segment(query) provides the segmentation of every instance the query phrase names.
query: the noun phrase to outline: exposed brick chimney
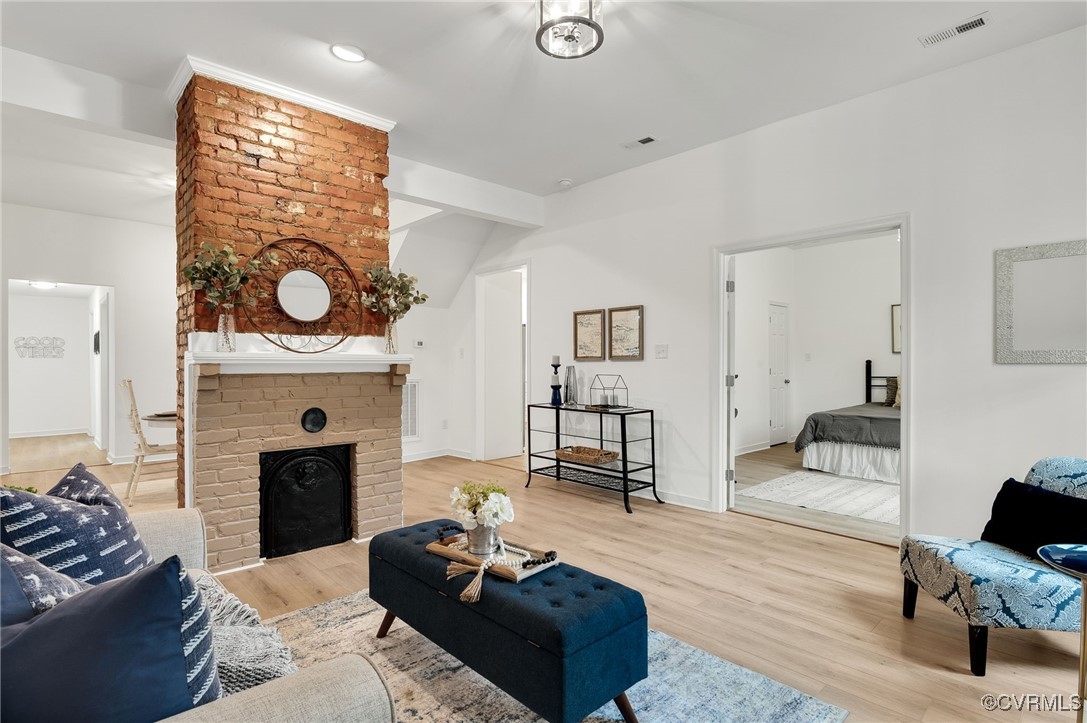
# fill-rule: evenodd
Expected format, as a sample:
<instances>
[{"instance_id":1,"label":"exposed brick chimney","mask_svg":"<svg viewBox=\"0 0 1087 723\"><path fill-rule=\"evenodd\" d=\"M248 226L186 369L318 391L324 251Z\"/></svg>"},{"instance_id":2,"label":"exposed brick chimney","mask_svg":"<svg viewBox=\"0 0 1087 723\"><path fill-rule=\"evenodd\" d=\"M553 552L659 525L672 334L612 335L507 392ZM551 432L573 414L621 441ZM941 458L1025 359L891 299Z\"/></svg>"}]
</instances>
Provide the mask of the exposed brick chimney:
<instances>
[{"instance_id":1,"label":"exposed brick chimney","mask_svg":"<svg viewBox=\"0 0 1087 723\"><path fill-rule=\"evenodd\" d=\"M177 169L178 303L177 333L178 372L178 459L184 460L183 360L189 331L215 331L218 315L205 309L180 273L203 243L231 244L239 254L250 255L271 240L296 235L324 243L343 256L362 282L364 268L370 261L388 262L388 194L382 183L388 172L388 136L386 132L239 87L197 75L192 78L177 104ZM367 314L355 334L380 335L383 331L380 319ZM184 504L184 465L179 463L178 490L179 507ZM252 331L243 312L237 315L238 333Z\"/></svg>"}]
</instances>

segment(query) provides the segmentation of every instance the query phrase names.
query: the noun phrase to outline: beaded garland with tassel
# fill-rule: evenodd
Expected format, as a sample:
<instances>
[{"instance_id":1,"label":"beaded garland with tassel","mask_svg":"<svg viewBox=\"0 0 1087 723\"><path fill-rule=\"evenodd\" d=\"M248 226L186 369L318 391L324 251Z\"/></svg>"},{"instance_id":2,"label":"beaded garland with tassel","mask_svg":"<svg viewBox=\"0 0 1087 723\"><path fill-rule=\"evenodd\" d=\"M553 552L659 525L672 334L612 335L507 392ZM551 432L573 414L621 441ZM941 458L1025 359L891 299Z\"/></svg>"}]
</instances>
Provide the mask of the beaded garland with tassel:
<instances>
[{"instance_id":1,"label":"beaded garland with tassel","mask_svg":"<svg viewBox=\"0 0 1087 723\"><path fill-rule=\"evenodd\" d=\"M547 566L558 561L557 552L552 550L535 557L531 551L505 542L499 538L500 551L496 557L478 562L463 562L456 560L450 562L447 568L447 580L466 574L474 573L475 577L461 593L459 599L464 602L473 603L479 601L482 591L483 577L487 570L497 565L509 568L514 571L528 570L537 567ZM453 550L466 554L467 544L465 540L456 540L446 543L446 533L453 531L464 533L459 526L449 525L438 529L438 545L446 550ZM428 545L428 550L441 554L441 549L431 549L435 543Z\"/></svg>"}]
</instances>

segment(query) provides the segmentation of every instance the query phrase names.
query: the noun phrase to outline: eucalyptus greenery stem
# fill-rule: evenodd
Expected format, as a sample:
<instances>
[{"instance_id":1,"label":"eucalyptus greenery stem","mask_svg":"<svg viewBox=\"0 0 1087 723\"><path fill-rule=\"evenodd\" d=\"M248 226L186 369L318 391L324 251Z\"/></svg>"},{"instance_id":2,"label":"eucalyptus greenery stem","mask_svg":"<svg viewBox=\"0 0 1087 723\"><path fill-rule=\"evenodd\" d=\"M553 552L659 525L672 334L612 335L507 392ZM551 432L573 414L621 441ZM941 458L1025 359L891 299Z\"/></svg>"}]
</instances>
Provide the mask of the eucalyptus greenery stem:
<instances>
[{"instance_id":1,"label":"eucalyptus greenery stem","mask_svg":"<svg viewBox=\"0 0 1087 723\"><path fill-rule=\"evenodd\" d=\"M401 272L394 274L387 267L379 265L368 265L365 270L371 286L371 291L362 295L362 304L371 311L384 315L390 323L395 323L409 311L413 305L424 304L428 298L427 294L418 292L416 286L418 278Z\"/></svg>"},{"instance_id":2,"label":"eucalyptus greenery stem","mask_svg":"<svg viewBox=\"0 0 1087 723\"><path fill-rule=\"evenodd\" d=\"M230 244L217 249L211 242L204 242L192 263L182 269L182 276L191 283L193 290L203 290L206 307L212 310L219 308L231 311L238 303L238 295L253 275L262 269L263 261L250 258L243 263ZM273 253L267 253L266 258L269 263L275 266L278 262L278 257ZM250 295L243 300L246 305L255 306L257 297Z\"/></svg>"}]
</instances>

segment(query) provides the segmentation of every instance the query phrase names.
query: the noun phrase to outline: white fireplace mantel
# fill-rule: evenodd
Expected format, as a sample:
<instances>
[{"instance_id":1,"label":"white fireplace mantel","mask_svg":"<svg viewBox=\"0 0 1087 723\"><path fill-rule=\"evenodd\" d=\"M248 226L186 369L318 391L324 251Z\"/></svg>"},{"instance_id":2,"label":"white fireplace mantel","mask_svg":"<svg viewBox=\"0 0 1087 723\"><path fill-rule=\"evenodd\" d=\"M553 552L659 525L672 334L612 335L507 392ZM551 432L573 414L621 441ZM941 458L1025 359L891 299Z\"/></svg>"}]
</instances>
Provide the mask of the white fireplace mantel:
<instances>
[{"instance_id":1,"label":"white fireplace mantel","mask_svg":"<svg viewBox=\"0 0 1087 723\"><path fill-rule=\"evenodd\" d=\"M186 365L219 365L221 374L302 374L368 372L373 373L389 372L393 365L410 364L414 356L401 354L393 355L374 353L339 353L329 352L312 354L257 352L237 352L229 353L202 351L190 351L185 354Z\"/></svg>"},{"instance_id":2,"label":"white fireplace mantel","mask_svg":"<svg viewBox=\"0 0 1087 723\"><path fill-rule=\"evenodd\" d=\"M382 352L386 340L380 337L354 337L334 349L318 353L295 353L276 347L258 334L237 334L237 352L215 352L216 333L194 332L188 335L189 349L184 356L184 433L186 439L193 439L193 414L196 368L203 365L218 365L220 375L359 373L389 373L395 365L408 365L414 360L413 354L388 355ZM193 507L193 446L186 443L184 456L185 480L185 502L187 507Z\"/></svg>"}]
</instances>

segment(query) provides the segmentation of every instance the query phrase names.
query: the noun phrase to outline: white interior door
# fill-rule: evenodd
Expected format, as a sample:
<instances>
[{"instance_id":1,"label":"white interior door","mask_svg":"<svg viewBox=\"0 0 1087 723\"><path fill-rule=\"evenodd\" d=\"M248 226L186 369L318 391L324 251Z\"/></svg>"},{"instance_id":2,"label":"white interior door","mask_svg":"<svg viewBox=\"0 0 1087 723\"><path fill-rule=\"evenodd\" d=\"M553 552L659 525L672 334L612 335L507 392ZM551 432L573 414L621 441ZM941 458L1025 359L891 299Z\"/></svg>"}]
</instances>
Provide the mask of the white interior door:
<instances>
[{"instance_id":1,"label":"white interior door","mask_svg":"<svg viewBox=\"0 0 1087 723\"><path fill-rule=\"evenodd\" d=\"M769 445L781 444L788 441L788 386L791 382L789 378L788 359L788 308L785 304L770 303L769 308L769 350L768 354L769 386Z\"/></svg>"},{"instance_id":2,"label":"white interior door","mask_svg":"<svg viewBox=\"0 0 1087 723\"><path fill-rule=\"evenodd\" d=\"M523 393L522 290L523 274L515 270L487 275L482 278L483 330L483 408L484 420L483 459L488 460L516 456L523 453Z\"/></svg>"}]
</instances>

